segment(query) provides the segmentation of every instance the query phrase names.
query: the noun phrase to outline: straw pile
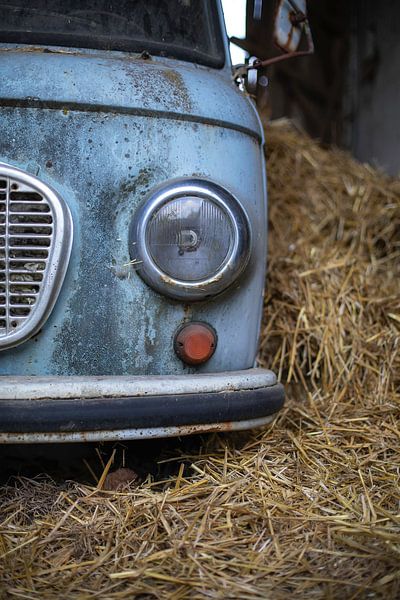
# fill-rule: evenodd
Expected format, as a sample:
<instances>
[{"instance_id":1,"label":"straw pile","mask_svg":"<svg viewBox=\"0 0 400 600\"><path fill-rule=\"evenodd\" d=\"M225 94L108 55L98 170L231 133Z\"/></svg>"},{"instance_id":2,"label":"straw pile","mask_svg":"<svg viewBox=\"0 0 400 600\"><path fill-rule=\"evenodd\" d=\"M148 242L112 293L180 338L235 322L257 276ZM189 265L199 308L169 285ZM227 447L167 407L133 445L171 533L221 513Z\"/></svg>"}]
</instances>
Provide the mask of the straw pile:
<instances>
[{"instance_id":1,"label":"straw pile","mask_svg":"<svg viewBox=\"0 0 400 600\"><path fill-rule=\"evenodd\" d=\"M0 541L3 598L104 598L111 599L134 598L262 598L285 599L289 596L309 598L400 598L399 423L398 416L400 299L399 278L400 225L400 184L336 151L327 151L283 123L267 130L270 202L270 247L269 278L261 345L261 364L274 368L288 384L288 405L272 426L249 434L205 436L190 454L188 442L177 443L161 465L173 465L172 474L157 482L151 476L115 492L72 482L57 484L47 478L17 479L2 489Z\"/></svg>"}]
</instances>

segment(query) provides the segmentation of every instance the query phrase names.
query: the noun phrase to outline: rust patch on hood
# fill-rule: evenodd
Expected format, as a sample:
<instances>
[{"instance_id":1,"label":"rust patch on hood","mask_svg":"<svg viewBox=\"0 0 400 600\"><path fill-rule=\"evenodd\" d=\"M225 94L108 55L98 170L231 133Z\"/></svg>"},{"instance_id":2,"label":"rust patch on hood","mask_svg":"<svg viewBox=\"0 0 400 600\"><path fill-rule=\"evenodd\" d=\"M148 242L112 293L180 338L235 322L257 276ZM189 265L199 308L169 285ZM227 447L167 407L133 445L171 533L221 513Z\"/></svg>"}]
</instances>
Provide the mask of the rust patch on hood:
<instances>
[{"instance_id":1,"label":"rust patch on hood","mask_svg":"<svg viewBox=\"0 0 400 600\"><path fill-rule=\"evenodd\" d=\"M140 95L140 102L145 107L151 99L161 105L162 109L184 113L184 114L192 112L193 108L191 98L188 89L180 72L176 69L168 68L146 61L146 64L142 64L139 69L139 65L127 62L122 65L126 74L131 81L136 94Z\"/></svg>"},{"instance_id":2,"label":"rust patch on hood","mask_svg":"<svg viewBox=\"0 0 400 600\"><path fill-rule=\"evenodd\" d=\"M166 69L159 73L163 78L166 83L171 87L171 92L170 92L176 101L181 103L183 108L188 112L192 110L192 105L188 91L181 74L177 71L172 69Z\"/></svg>"}]
</instances>

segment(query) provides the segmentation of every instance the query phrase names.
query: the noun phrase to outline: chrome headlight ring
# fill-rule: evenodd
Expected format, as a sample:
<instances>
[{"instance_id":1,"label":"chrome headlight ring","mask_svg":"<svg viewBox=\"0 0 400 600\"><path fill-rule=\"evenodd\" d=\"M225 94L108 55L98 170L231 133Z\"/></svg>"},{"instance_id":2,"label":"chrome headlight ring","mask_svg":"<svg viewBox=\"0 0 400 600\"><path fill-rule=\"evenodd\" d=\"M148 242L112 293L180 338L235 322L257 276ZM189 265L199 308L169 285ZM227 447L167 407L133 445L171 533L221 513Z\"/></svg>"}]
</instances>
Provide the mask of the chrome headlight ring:
<instances>
[{"instance_id":1,"label":"chrome headlight ring","mask_svg":"<svg viewBox=\"0 0 400 600\"><path fill-rule=\"evenodd\" d=\"M192 301L201 300L219 294L231 285L243 271L250 257L251 239L249 220L239 201L225 189L216 183L198 178L188 178L173 181L154 190L138 208L135 213L131 224L129 238L129 248L132 264L144 281L155 290L169 297L181 300ZM226 256L216 272L197 280L185 280L172 276L164 271L156 262L149 247L149 229L154 218L165 205L184 198L191 199L201 199L213 204L226 219L232 234ZM178 240L170 240L176 247L178 254Z\"/></svg>"}]
</instances>

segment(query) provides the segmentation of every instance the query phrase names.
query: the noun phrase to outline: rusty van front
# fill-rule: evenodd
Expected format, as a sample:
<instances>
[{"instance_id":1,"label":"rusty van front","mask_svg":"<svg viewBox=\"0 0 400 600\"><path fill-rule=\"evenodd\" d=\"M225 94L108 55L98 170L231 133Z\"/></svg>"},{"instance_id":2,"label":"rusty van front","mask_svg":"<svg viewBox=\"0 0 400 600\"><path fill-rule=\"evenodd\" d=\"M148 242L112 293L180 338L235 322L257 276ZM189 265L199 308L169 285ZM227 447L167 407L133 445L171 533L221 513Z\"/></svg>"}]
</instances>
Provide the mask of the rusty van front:
<instances>
[{"instance_id":1,"label":"rusty van front","mask_svg":"<svg viewBox=\"0 0 400 600\"><path fill-rule=\"evenodd\" d=\"M0 33L0 442L37 442L128 439L247 428L267 423L283 404L283 389L271 371L255 368L265 280L267 229L267 202L262 130L253 104L233 81L221 6L217 0L120 0L31 0L3 0Z\"/></svg>"}]
</instances>

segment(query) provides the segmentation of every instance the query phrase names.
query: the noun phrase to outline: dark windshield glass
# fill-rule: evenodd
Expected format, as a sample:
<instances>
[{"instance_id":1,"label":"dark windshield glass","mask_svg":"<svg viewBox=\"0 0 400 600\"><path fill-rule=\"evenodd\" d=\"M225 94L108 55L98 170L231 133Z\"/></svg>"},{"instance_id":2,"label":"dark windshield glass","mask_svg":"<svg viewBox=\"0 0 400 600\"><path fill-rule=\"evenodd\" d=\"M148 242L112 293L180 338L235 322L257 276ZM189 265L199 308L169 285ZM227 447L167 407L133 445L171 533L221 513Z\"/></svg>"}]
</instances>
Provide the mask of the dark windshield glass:
<instances>
[{"instance_id":1,"label":"dark windshield glass","mask_svg":"<svg viewBox=\"0 0 400 600\"><path fill-rule=\"evenodd\" d=\"M0 42L53 45L134 52L148 51L151 53L185 59L217 67L224 66L224 54L215 0L48 0L0 0Z\"/></svg>"}]
</instances>

